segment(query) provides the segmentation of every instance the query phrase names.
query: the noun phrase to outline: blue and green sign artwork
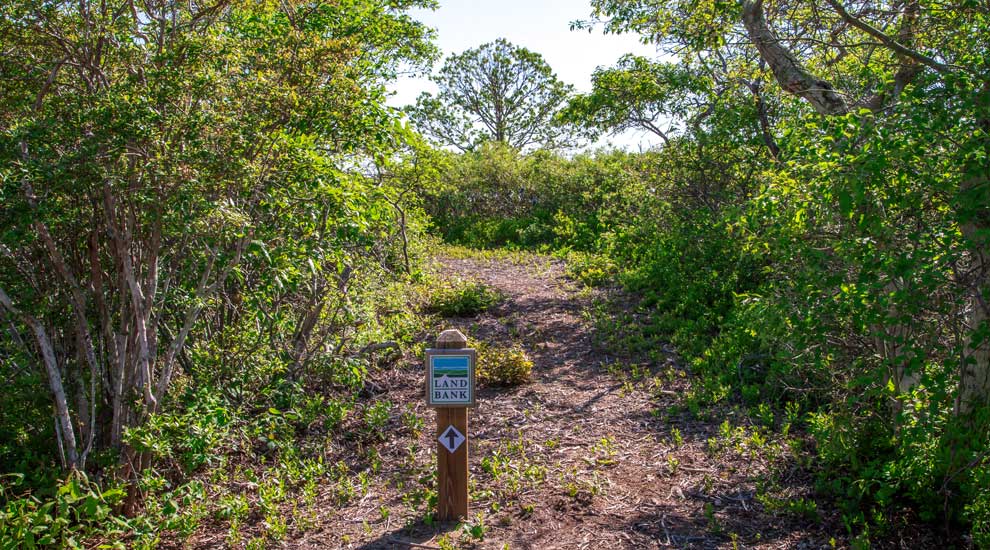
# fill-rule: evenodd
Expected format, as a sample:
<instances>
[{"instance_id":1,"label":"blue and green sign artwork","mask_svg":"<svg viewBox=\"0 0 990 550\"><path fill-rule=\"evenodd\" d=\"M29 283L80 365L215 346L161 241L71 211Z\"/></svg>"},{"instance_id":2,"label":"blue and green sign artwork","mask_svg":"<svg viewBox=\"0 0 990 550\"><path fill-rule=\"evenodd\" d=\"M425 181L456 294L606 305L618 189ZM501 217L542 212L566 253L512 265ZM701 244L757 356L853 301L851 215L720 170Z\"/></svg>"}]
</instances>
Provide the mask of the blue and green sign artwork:
<instances>
[{"instance_id":1,"label":"blue and green sign artwork","mask_svg":"<svg viewBox=\"0 0 990 550\"><path fill-rule=\"evenodd\" d=\"M436 350L428 350L427 355L428 379L427 396L428 404L434 406L474 406L474 383L474 350L457 350L457 353L443 352Z\"/></svg>"}]
</instances>

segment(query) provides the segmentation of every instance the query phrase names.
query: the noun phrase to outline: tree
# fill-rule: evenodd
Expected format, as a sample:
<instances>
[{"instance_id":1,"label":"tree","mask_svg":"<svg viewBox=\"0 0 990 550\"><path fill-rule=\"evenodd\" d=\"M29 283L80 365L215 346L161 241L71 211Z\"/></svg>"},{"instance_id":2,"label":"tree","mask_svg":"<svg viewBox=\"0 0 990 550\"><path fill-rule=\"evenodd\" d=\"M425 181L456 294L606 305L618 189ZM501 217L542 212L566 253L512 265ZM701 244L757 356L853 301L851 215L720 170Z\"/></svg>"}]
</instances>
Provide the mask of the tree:
<instances>
[{"instance_id":1,"label":"tree","mask_svg":"<svg viewBox=\"0 0 990 550\"><path fill-rule=\"evenodd\" d=\"M604 131L617 133L630 129L637 129L653 133L669 145L671 138L688 126L696 126L710 112L706 81L696 73L681 65L670 63L657 63L640 56L626 55L613 68L597 68L592 75L593 92L575 96L561 113L561 120L587 127L597 132Z\"/></svg>"},{"instance_id":2,"label":"tree","mask_svg":"<svg viewBox=\"0 0 990 550\"><path fill-rule=\"evenodd\" d=\"M554 123L555 115L574 88L557 79L550 67L539 54L500 39L448 58L437 75L432 78L439 88L437 96L424 92L408 110L411 119L418 128L442 145L455 147L463 151L472 150L484 141L498 141L518 149L537 147L552 148L571 144L570 128Z\"/></svg>"}]
</instances>

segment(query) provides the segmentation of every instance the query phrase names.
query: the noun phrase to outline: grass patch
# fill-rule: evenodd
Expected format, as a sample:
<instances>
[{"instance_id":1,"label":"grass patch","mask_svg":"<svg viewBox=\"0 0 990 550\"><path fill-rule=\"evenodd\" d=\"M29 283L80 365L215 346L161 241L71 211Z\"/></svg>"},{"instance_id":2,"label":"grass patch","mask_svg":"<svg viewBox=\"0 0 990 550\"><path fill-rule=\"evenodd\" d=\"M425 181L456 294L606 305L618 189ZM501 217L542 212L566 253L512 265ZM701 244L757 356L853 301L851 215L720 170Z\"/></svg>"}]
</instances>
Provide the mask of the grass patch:
<instances>
[{"instance_id":1,"label":"grass patch","mask_svg":"<svg viewBox=\"0 0 990 550\"><path fill-rule=\"evenodd\" d=\"M549 262L549 257L525 250L502 248L480 249L450 244L444 244L438 254L454 259L473 260L480 260L506 262L517 265L531 265Z\"/></svg>"}]
</instances>

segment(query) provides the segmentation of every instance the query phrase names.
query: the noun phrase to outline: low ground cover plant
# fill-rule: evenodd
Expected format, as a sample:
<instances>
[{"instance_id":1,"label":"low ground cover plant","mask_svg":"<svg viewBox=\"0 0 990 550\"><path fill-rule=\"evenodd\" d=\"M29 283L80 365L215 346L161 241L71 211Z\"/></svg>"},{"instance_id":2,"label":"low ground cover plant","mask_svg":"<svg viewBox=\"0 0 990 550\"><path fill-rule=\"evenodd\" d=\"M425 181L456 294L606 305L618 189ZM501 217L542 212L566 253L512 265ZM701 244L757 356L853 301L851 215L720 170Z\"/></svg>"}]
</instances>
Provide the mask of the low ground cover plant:
<instances>
[{"instance_id":1,"label":"low ground cover plant","mask_svg":"<svg viewBox=\"0 0 990 550\"><path fill-rule=\"evenodd\" d=\"M476 315L485 311L502 301L505 297L497 290L480 281L466 280L455 277L450 279L439 281L432 287L427 310L445 317L464 317Z\"/></svg>"},{"instance_id":2,"label":"low ground cover plant","mask_svg":"<svg viewBox=\"0 0 990 550\"><path fill-rule=\"evenodd\" d=\"M478 353L476 371L478 379L482 384L508 387L522 385L532 380L533 363L522 347L517 345L510 347L485 343L479 343L476 348Z\"/></svg>"}]
</instances>

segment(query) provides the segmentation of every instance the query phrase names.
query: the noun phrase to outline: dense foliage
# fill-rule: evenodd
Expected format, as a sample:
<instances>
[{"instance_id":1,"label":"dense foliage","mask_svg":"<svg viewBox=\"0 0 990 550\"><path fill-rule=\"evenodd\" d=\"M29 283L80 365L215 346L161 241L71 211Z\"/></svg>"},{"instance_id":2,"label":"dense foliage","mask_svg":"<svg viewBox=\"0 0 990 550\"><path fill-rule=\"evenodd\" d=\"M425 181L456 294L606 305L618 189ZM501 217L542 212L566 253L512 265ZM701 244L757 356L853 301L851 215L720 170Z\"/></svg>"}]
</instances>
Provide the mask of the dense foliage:
<instances>
[{"instance_id":1,"label":"dense foliage","mask_svg":"<svg viewBox=\"0 0 990 550\"><path fill-rule=\"evenodd\" d=\"M413 341L418 324L408 306L430 224L448 241L471 246L539 249L566 256L573 277L592 285L616 279L640 299L634 312L603 324L603 339L649 356L667 341L675 344L695 375L687 408L734 403L772 420L776 409L813 438L820 492L838 502L850 537L863 543L910 517L990 547L990 88L990 13L985 5L857 2L593 0L593 21L609 32L635 32L658 46L664 61L628 56L594 73L592 91L572 97L538 55L500 40L451 58L440 74L441 96L422 98L412 118L436 143L463 151L439 150L409 130L384 106L385 84L404 62L423 66L435 56L427 30L404 12L429 0L321 2L105 3L17 0L0 5L0 325L0 374L8 387L0 395L0 538L71 547L93 530L153 547L162 530L187 535L205 515L203 483L185 478L239 452L280 467L304 495L318 479L334 477L341 501L350 497L347 465L328 465L306 436L315 429L364 442L380 438L393 404L375 398L369 371L388 353ZM660 135L664 147L644 153L601 151L564 157L550 150L569 139L558 124L580 124L589 136L636 127ZM453 316L480 312L502 299L482 284L436 287L425 310ZM494 385L528 381L532 363L521 350L485 350L481 376ZM248 513L237 495L225 495L219 512L234 525ZM272 538L285 526L277 506L264 504ZM280 479L259 489L273 503L287 491ZM408 430L419 430L417 417L402 417Z\"/></svg>"},{"instance_id":2,"label":"dense foliage","mask_svg":"<svg viewBox=\"0 0 990 550\"><path fill-rule=\"evenodd\" d=\"M624 286L640 297L637 316L606 320L603 335L613 352L652 354L672 341L699 378L686 399L691 407L737 403L764 417L768 407L803 412L804 426L817 443L819 489L839 502L852 537L886 533L909 512L936 525L966 526L983 545L986 541L987 406L984 402L962 411L960 373L974 329L967 323L966 274L975 266L944 202L939 207L940 184L924 191L917 180L899 179L900 186L871 181L861 168L847 175L817 156L826 152L795 130L781 141L781 150L811 157L787 166L775 165L760 137L750 130L728 144L709 133L675 141L660 151L638 154L610 151L565 158L539 153L521 156L495 146L449 160L447 183L426 204L447 239L472 246L530 248L565 254L576 279L598 285L616 272ZM887 163L906 157L919 162L918 143L909 140L884 152ZM864 186L859 197L847 196L853 183ZM846 118L834 138L851 128Z\"/></svg>"},{"instance_id":3,"label":"dense foliage","mask_svg":"<svg viewBox=\"0 0 990 550\"><path fill-rule=\"evenodd\" d=\"M68 546L80 541L71 531L114 510L135 513L156 488L145 485L178 461L186 472L219 458L213 445L256 420L249 411L284 409L314 376L360 390L370 344L402 336L401 308L390 302L394 281L415 271L422 216L394 182L388 161L409 135L385 104L385 85L402 65L426 66L435 56L428 29L408 16L407 9L432 5L429 1L281 2L62 2L19 0L0 5L0 309L0 375L7 386L0 396L0 471L19 474L4 481L0 539ZM97 473L110 491L120 481L127 498L95 489L73 477L67 490L54 483L66 471ZM169 527L148 521L148 533Z\"/></svg>"}]
</instances>

